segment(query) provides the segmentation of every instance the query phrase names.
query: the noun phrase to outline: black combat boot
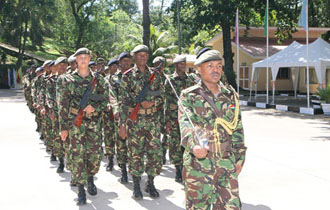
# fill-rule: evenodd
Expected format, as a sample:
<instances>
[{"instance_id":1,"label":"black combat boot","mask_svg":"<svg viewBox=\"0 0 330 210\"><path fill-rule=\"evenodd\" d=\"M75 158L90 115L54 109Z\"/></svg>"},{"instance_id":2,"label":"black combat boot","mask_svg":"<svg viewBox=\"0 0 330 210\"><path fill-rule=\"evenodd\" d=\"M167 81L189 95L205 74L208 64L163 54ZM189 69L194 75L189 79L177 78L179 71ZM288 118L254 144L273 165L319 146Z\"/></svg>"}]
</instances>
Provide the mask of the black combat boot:
<instances>
[{"instance_id":1,"label":"black combat boot","mask_svg":"<svg viewBox=\"0 0 330 210\"><path fill-rule=\"evenodd\" d=\"M122 174L120 181L122 184L126 184L128 181L127 171L126 168L126 164L120 164L121 172L121 176Z\"/></svg>"},{"instance_id":2,"label":"black combat boot","mask_svg":"<svg viewBox=\"0 0 330 210\"><path fill-rule=\"evenodd\" d=\"M107 167L106 166L106 171L112 171L113 169L113 155L109 155L108 158L108 162L109 160Z\"/></svg>"},{"instance_id":3,"label":"black combat boot","mask_svg":"<svg viewBox=\"0 0 330 210\"><path fill-rule=\"evenodd\" d=\"M39 126L37 126L36 131L37 132L39 132L40 131Z\"/></svg>"},{"instance_id":4,"label":"black combat boot","mask_svg":"<svg viewBox=\"0 0 330 210\"><path fill-rule=\"evenodd\" d=\"M64 160L62 156L60 159L59 157L59 165L57 169L57 173L63 173L64 171Z\"/></svg>"},{"instance_id":5,"label":"black combat boot","mask_svg":"<svg viewBox=\"0 0 330 210\"><path fill-rule=\"evenodd\" d=\"M134 189L132 198L136 200L141 200L143 199L143 195L140 189L140 177L134 176L133 175L133 179Z\"/></svg>"},{"instance_id":6,"label":"black combat boot","mask_svg":"<svg viewBox=\"0 0 330 210\"><path fill-rule=\"evenodd\" d=\"M163 165L167 164L166 163L166 150L167 149L163 148Z\"/></svg>"},{"instance_id":7,"label":"black combat boot","mask_svg":"<svg viewBox=\"0 0 330 210\"><path fill-rule=\"evenodd\" d=\"M182 183L182 169L181 165L175 165L176 171L175 181L179 183Z\"/></svg>"},{"instance_id":8,"label":"black combat boot","mask_svg":"<svg viewBox=\"0 0 330 210\"><path fill-rule=\"evenodd\" d=\"M40 140L44 140L44 135L42 133L40 136Z\"/></svg>"},{"instance_id":9,"label":"black combat boot","mask_svg":"<svg viewBox=\"0 0 330 210\"><path fill-rule=\"evenodd\" d=\"M52 153L50 159L50 161L56 161L57 160L55 155Z\"/></svg>"},{"instance_id":10,"label":"black combat boot","mask_svg":"<svg viewBox=\"0 0 330 210\"><path fill-rule=\"evenodd\" d=\"M97 194L97 189L94 183L94 179L93 176L89 176L88 178L88 182L87 191L89 194L93 196Z\"/></svg>"},{"instance_id":11,"label":"black combat boot","mask_svg":"<svg viewBox=\"0 0 330 210\"><path fill-rule=\"evenodd\" d=\"M77 205L82 205L86 204L86 195L84 187L84 185L80 184L78 184L78 194Z\"/></svg>"},{"instance_id":12,"label":"black combat boot","mask_svg":"<svg viewBox=\"0 0 330 210\"><path fill-rule=\"evenodd\" d=\"M159 196L159 194L154 185L154 177L150 175L148 175L148 179L146 183L145 189L145 193L146 192L150 194L150 197L154 198L158 198Z\"/></svg>"}]
</instances>

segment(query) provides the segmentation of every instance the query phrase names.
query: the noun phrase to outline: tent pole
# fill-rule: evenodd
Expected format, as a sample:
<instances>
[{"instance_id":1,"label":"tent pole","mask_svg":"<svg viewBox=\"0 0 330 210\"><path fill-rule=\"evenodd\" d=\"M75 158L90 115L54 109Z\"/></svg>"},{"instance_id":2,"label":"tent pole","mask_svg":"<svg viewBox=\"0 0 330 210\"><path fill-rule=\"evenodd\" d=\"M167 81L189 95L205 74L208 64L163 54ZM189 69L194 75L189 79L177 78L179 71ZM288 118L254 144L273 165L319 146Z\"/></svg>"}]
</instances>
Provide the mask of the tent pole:
<instances>
[{"instance_id":1,"label":"tent pole","mask_svg":"<svg viewBox=\"0 0 330 210\"><path fill-rule=\"evenodd\" d=\"M266 93L267 91L266 100L266 104L270 103L269 102L269 66L268 62L269 52L269 35L268 31L269 33L268 26L269 28L268 14L268 10L269 0L267 0L267 12L266 10L267 14L266 18L267 24L266 22L267 26L267 37L266 46L267 50L266 54L267 64L266 81Z\"/></svg>"},{"instance_id":2,"label":"tent pole","mask_svg":"<svg viewBox=\"0 0 330 210\"><path fill-rule=\"evenodd\" d=\"M306 52L307 74L307 107L310 108L310 99L309 101L310 96L309 77L309 48L308 50L309 46L309 34L308 30L309 32L308 17L308 0L307 0L306 13L306 25L307 29L306 34Z\"/></svg>"}]
</instances>

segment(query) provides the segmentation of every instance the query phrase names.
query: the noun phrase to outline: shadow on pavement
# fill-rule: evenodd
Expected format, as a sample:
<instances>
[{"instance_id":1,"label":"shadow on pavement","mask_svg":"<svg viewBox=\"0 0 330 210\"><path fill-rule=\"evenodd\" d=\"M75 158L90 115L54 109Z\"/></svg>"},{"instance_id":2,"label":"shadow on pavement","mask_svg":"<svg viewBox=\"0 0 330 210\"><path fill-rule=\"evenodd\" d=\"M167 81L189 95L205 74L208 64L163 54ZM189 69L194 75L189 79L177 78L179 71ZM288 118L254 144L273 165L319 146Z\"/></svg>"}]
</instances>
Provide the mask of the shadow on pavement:
<instances>
[{"instance_id":1,"label":"shadow on pavement","mask_svg":"<svg viewBox=\"0 0 330 210\"><path fill-rule=\"evenodd\" d=\"M242 210L271 210L271 208L267 206L259 204L260 205L255 205L244 203L242 203Z\"/></svg>"}]
</instances>

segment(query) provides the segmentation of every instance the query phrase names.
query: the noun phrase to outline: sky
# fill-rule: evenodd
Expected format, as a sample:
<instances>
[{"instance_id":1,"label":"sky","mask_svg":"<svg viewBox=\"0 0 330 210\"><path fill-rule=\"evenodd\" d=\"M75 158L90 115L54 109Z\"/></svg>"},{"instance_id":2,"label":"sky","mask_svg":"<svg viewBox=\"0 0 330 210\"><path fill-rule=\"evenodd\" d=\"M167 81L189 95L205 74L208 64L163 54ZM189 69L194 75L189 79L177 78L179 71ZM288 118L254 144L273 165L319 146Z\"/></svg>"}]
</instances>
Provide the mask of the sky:
<instances>
[{"instance_id":1,"label":"sky","mask_svg":"<svg viewBox=\"0 0 330 210\"><path fill-rule=\"evenodd\" d=\"M173 0L164 0L164 8L163 8L164 10L171 5L171 4ZM160 6L161 4L161 0L154 0L153 3L154 6ZM142 1L143 0L137 0L140 12L141 10L142 12L142 6L143 8Z\"/></svg>"}]
</instances>

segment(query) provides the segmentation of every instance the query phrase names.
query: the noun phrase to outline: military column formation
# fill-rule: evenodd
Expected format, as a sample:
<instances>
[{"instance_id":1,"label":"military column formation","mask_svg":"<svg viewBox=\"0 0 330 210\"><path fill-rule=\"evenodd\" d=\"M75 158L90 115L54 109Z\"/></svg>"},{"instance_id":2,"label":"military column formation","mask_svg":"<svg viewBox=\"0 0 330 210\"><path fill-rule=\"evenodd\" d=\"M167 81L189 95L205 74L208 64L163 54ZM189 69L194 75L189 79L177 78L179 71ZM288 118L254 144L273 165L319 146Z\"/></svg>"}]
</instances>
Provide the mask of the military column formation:
<instances>
[{"instance_id":1,"label":"military column formation","mask_svg":"<svg viewBox=\"0 0 330 210\"><path fill-rule=\"evenodd\" d=\"M169 150L170 163L175 166L176 171L174 181L184 184L187 209L241 209L241 203L239 198L237 177L243 167L246 150L241 116L237 94L231 86L221 82L222 75L222 60L219 52L205 48L198 53L195 65L198 71L188 74L186 68L186 58L180 54L173 59L175 70L171 75L165 75L166 59L160 56L153 59L153 67L147 66L150 49L144 45L138 45L130 52L122 52L117 59L111 59L105 68L105 60L101 58L91 62L91 51L86 48L81 48L68 58L60 57L53 61L47 59L40 68L32 65L24 77L24 92L28 108L35 116L40 137L44 142L51 161L58 161L57 173L64 173L64 166L71 174L70 186L78 186L77 206L86 204L86 188L89 195L94 196L98 194L94 179L99 170L103 156L107 157L106 171L114 171L114 157L121 171L120 183L125 184L129 182L128 171L132 178L133 184L132 198L136 200L144 199L140 186L141 178L145 171L147 178L144 189L153 199L160 196L155 184L155 178L161 173L166 150Z\"/></svg>"}]
</instances>

